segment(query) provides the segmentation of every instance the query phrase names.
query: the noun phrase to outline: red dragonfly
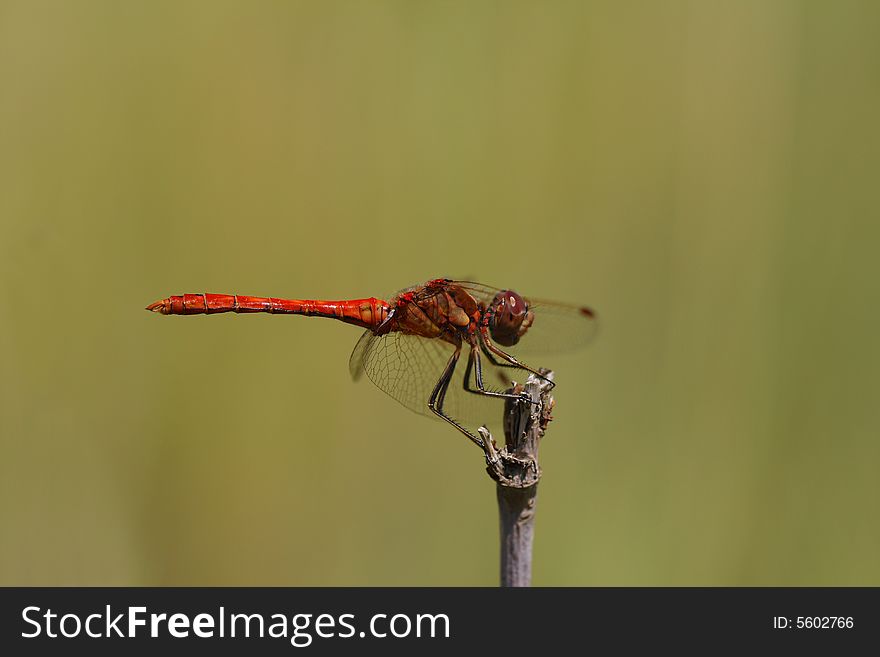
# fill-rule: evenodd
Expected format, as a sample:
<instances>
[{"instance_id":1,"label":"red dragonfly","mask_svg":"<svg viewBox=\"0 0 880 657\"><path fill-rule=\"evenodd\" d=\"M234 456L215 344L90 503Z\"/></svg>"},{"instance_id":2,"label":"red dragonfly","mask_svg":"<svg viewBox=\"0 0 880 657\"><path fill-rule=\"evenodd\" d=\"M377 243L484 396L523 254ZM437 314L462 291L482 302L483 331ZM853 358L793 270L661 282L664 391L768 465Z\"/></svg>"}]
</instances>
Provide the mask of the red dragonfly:
<instances>
[{"instance_id":1,"label":"red dragonfly","mask_svg":"<svg viewBox=\"0 0 880 657\"><path fill-rule=\"evenodd\" d=\"M521 360L520 353L544 353L577 347L587 342L596 330L596 316L591 308L527 299L511 289L499 289L472 282L442 278L401 290L386 301L375 297L350 300L296 300L221 294L188 294L173 296L151 304L145 309L167 315L215 314L224 312L290 314L333 318L366 329L351 354L349 366L354 381L366 374L378 387L405 406L423 415L435 415L453 425L483 450L483 441L465 424L485 422L487 410L483 401L520 397L503 391L511 386L507 372L518 370L545 378L542 373ZM456 376L456 367L463 349L468 350L464 373ZM500 390L486 385L488 371L504 387Z\"/></svg>"}]
</instances>

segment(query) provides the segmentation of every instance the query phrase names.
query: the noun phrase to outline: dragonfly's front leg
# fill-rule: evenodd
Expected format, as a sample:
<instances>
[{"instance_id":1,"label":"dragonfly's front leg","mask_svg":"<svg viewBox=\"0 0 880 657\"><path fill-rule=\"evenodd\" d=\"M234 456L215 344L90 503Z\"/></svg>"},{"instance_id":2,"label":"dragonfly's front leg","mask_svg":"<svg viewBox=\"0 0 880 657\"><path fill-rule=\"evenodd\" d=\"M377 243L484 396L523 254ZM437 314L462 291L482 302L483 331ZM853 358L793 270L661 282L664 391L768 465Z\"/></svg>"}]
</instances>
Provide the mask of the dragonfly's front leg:
<instances>
[{"instance_id":1,"label":"dragonfly's front leg","mask_svg":"<svg viewBox=\"0 0 880 657\"><path fill-rule=\"evenodd\" d=\"M464 377L463 384L464 389L468 392L498 398L518 400L531 399L528 395L521 395L491 391L486 389L483 382L480 351L477 345L472 343L467 366ZM474 372L474 376L477 389L473 389L470 385L470 378L472 369ZM513 365L506 365L509 367L516 367Z\"/></svg>"},{"instance_id":2,"label":"dragonfly's front leg","mask_svg":"<svg viewBox=\"0 0 880 657\"><path fill-rule=\"evenodd\" d=\"M443 402L458 360L461 352L461 343L458 343L432 393L429 399L428 405L431 411L439 417L452 425L465 435L480 448L484 449L483 441L443 411Z\"/></svg>"},{"instance_id":3,"label":"dragonfly's front leg","mask_svg":"<svg viewBox=\"0 0 880 657\"><path fill-rule=\"evenodd\" d=\"M523 363L510 354L497 347L492 341L489 335L488 325L484 324L480 326L480 338L482 343L488 351L510 364L510 366L516 367L532 373L548 383L551 389L555 386L555 382L547 377L539 371Z\"/></svg>"},{"instance_id":4,"label":"dragonfly's front leg","mask_svg":"<svg viewBox=\"0 0 880 657\"><path fill-rule=\"evenodd\" d=\"M504 368L508 368L521 369L519 365L512 364L507 362L503 362L496 360L492 353L485 345L481 338L480 343L480 348L483 354L491 364L497 367Z\"/></svg>"}]
</instances>

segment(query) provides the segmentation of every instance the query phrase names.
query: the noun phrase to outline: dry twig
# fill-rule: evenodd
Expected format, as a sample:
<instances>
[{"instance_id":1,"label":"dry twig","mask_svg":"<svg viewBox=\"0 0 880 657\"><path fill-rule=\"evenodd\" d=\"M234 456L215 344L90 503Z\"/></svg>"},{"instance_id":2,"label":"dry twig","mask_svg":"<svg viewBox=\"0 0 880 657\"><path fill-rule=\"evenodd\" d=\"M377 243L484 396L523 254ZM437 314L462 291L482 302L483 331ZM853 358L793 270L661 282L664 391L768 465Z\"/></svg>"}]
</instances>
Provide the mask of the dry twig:
<instances>
[{"instance_id":1,"label":"dry twig","mask_svg":"<svg viewBox=\"0 0 880 657\"><path fill-rule=\"evenodd\" d=\"M515 384L511 391L517 394L525 393L524 400L506 400L504 417L505 447L499 451L487 428L481 427L479 431L483 439L488 474L497 482L497 496L499 508L501 548L501 587L524 587L530 585L537 486L541 473L538 463L538 448L547 426L554 401L550 394L551 386L549 382L531 374L523 385ZM552 381L553 373L547 370L541 370L543 376Z\"/></svg>"}]
</instances>

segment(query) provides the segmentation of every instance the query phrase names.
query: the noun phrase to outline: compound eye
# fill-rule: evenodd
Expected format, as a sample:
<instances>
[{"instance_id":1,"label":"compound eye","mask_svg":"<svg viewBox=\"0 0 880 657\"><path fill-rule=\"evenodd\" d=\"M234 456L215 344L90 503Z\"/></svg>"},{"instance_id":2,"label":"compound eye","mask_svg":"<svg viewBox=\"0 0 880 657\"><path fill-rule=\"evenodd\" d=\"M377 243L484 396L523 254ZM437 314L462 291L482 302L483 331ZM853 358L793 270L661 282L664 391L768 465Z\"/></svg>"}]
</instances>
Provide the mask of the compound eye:
<instances>
[{"instance_id":1,"label":"compound eye","mask_svg":"<svg viewBox=\"0 0 880 657\"><path fill-rule=\"evenodd\" d=\"M526 302L519 294L511 290L504 290L497 294L492 303L493 314L490 324L490 330L495 341L506 346L512 346L517 342L521 334L522 325L528 311Z\"/></svg>"},{"instance_id":2,"label":"compound eye","mask_svg":"<svg viewBox=\"0 0 880 657\"><path fill-rule=\"evenodd\" d=\"M514 316L518 316L524 314L526 311L526 304L523 298L517 293L513 291L505 291L505 308L507 312Z\"/></svg>"}]
</instances>

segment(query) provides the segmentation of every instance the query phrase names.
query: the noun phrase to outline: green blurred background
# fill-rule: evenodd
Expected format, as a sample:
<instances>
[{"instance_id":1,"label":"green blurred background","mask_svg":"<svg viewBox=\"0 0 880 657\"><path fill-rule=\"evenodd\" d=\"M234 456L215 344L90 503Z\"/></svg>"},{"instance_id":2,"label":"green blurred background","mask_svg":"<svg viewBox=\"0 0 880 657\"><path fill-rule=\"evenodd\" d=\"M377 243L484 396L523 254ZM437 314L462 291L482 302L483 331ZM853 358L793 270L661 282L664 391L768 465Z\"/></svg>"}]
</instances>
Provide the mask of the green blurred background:
<instances>
[{"instance_id":1,"label":"green blurred background","mask_svg":"<svg viewBox=\"0 0 880 657\"><path fill-rule=\"evenodd\" d=\"M360 331L334 322L270 316L162 317L144 312L145 304L172 294L203 291L323 298L381 295L439 275L466 276L530 294L593 305L603 328L590 349L541 362L557 371L557 411L543 448L533 582L542 585L880 585L878 269L880 186L880 3L866 1L592 2L16 2L0 1L0 433L0 584L12 585L495 585L498 570L495 494L477 451L451 428L409 413L373 386L350 382L346 361Z\"/></svg>"}]
</instances>

